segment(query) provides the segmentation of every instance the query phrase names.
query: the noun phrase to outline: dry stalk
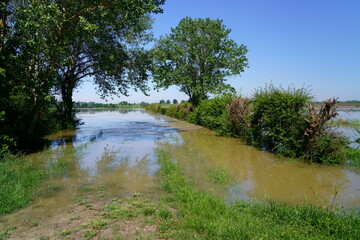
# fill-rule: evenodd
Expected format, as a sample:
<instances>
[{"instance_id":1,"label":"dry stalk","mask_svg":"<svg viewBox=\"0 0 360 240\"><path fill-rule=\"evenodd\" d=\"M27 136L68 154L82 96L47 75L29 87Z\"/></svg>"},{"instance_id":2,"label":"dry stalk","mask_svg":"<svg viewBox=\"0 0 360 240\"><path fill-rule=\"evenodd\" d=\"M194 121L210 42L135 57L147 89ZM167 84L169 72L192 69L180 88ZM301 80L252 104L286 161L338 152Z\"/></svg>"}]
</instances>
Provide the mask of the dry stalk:
<instances>
[{"instance_id":1,"label":"dry stalk","mask_svg":"<svg viewBox=\"0 0 360 240\"><path fill-rule=\"evenodd\" d=\"M323 131L325 123L331 119L337 116L339 114L336 112L337 106L337 98L332 98L334 99L327 99L324 106L321 106L318 112L316 110L313 104L309 103L305 103L308 108L310 116L310 119L305 118L305 121L309 123L309 127L306 129L304 134L308 139L312 139Z\"/></svg>"},{"instance_id":2,"label":"dry stalk","mask_svg":"<svg viewBox=\"0 0 360 240\"><path fill-rule=\"evenodd\" d=\"M244 127L249 128L251 127L251 123L247 120L247 116L250 110L250 99L248 98L235 98L230 101L230 102L227 107L227 111L229 114L229 121L230 125L234 128L238 128L240 126L246 126Z\"/></svg>"}]
</instances>

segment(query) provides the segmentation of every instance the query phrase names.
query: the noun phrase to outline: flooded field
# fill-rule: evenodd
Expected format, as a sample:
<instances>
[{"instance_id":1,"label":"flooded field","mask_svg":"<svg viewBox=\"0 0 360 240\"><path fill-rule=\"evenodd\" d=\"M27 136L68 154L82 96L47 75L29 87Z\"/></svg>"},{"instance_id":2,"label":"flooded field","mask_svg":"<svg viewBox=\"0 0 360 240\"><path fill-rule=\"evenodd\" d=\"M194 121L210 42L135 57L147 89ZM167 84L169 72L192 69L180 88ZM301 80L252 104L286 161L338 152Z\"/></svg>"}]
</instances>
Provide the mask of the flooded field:
<instances>
[{"instance_id":1,"label":"flooded field","mask_svg":"<svg viewBox=\"0 0 360 240\"><path fill-rule=\"evenodd\" d=\"M199 188L222 197L227 201L242 200L256 200L269 199L284 202L301 204L309 201L317 205L328 206L335 205L347 208L360 207L360 173L344 167L311 165L277 158L272 154L244 144L238 139L217 136L215 132L187 123L152 114L140 109L135 110L97 111L80 112L78 116L84 124L74 131L63 131L47 137L52 143L51 148L39 153L28 155L27 159L46 166L56 172L40 191L33 204L15 213L4 217L0 225L23 224L27 225L35 219L43 219L58 214L82 192L93 189L103 189L99 194L110 193L114 196L122 196L133 192L155 193L159 190L156 184L156 172L158 168L155 148L160 147L166 148L184 170L187 176L191 177ZM218 175L227 178L224 182L217 178Z\"/></svg>"}]
</instances>

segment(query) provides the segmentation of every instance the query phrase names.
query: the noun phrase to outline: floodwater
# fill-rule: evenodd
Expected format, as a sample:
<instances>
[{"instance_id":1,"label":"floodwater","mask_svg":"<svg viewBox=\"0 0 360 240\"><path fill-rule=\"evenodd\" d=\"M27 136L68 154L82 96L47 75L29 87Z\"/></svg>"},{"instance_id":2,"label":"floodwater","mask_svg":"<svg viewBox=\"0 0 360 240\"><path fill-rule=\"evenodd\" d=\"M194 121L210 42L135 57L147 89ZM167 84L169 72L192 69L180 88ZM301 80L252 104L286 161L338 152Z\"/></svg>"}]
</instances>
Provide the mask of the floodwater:
<instances>
[{"instance_id":1,"label":"floodwater","mask_svg":"<svg viewBox=\"0 0 360 240\"><path fill-rule=\"evenodd\" d=\"M141 109L123 110L84 111L77 114L83 123L77 130L60 132L46 137L53 142L49 150L26 156L29 160L49 167L49 171L54 171L53 177L49 179L32 204L16 213L6 216L4 220L11 219L28 223L35 217L42 216L51 216L62 211L66 205L73 201L80 192L93 187L102 187L116 195L137 192L154 192L159 191L155 180L158 167L155 148L160 147L166 148L184 170L185 174L193 179L197 187L223 197L226 201L271 199L277 201L300 204L308 202L324 206L336 205L348 208L360 206L360 173L344 167L312 165L277 158L272 154L244 144L238 139L217 136L214 132L188 123L149 113ZM229 173L230 181L225 185L214 182L210 174L215 168Z\"/></svg>"}]
</instances>

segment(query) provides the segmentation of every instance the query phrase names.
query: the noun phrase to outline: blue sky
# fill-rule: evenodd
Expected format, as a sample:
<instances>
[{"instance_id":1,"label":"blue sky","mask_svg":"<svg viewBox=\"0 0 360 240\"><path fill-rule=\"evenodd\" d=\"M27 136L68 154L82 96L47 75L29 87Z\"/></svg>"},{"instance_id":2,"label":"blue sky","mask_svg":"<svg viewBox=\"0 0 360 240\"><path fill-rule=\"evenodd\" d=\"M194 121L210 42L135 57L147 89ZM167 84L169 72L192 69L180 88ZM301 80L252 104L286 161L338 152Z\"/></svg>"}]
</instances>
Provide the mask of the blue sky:
<instances>
[{"instance_id":1,"label":"blue sky","mask_svg":"<svg viewBox=\"0 0 360 240\"><path fill-rule=\"evenodd\" d=\"M316 100L324 100L331 97L337 97L341 100L347 100L360 99L360 0L305 0L299 1L289 0L167 0L163 8L165 13L154 16L155 20L153 30L155 37L169 33L171 27L175 27L183 17L222 19L227 28L232 30L230 37L238 43L246 45L249 50L247 56L249 60L249 67L239 76L230 77L228 82L245 96L251 96L255 88L262 87L267 83L272 83L276 86L288 87L290 85L297 87L309 87ZM149 97L133 92L130 97L107 99L111 102L127 101L132 102L157 102L161 99L171 99L186 100L187 96L179 92L175 86L165 91L151 91ZM74 101L89 101L104 102L96 95L92 83L84 83L74 96Z\"/></svg>"}]
</instances>

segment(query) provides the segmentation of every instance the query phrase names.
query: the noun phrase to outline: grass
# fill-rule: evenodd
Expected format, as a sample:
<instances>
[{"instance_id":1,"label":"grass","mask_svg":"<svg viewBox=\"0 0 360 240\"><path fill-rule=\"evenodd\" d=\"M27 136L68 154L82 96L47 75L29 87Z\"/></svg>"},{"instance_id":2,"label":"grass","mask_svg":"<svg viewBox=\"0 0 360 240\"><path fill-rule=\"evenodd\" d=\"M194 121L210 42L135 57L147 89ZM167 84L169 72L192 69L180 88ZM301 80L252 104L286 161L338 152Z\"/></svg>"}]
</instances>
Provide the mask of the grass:
<instances>
[{"instance_id":1,"label":"grass","mask_svg":"<svg viewBox=\"0 0 360 240\"><path fill-rule=\"evenodd\" d=\"M19 157L8 155L4 160L0 162L0 184L1 188L0 195L0 215L4 214L9 213L26 205L32 200L34 193L39 185L40 185L45 176L44 172L36 166L30 161L25 161Z\"/></svg>"},{"instance_id":2,"label":"grass","mask_svg":"<svg viewBox=\"0 0 360 240\"><path fill-rule=\"evenodd\" d=\"M360 215L353 213L340 212L311 206L291 206L272 202L266 203L258 203L238 202L228 205L222 200L209 194L198 191L190 184L186 180L180 168L174 163L170 159L166 152L160 150L158 154L160 166L159 175L163 189L166 191L167 195L163 199L167 204L171 204L176 210L176 217L163 221L160 229L170 235L169 238L182 239L279 239L360 239Z\"/></svg>"},{"instance_id":3,"label":"grass","mask_svg":"<svg viewBox=\"0 0 360 240\"><path fill-rule=\"evenodd\" d=\"M208 172L208 176L210 180L216 184L225 185L229 184L231 181L232 180L230 175L228 171L220 167L221 168L214 168L209 170Z\"/></svg>"},{"instance_id":4,"label":"grass","mask_svg":"<svg viewBox=\"0 0 360 240\"><path fill-rule=\"evenodd\" d=\"M51 156L55 157L49 165L43 167L21 156L17 156L10 154L6 154L2 160L0 160L0 184L1 188L0 195L0 216L6 214L10 213L25 206L31 202L37 190L46 178L65 176L74 165L74 158L68 157L77 154L81 154L84 149L86 148L87 144L83 144L75 148L67 149L64 151L56 151L49 149L44 152L46 158ZM56 186L47 186L46 191L41 194L46 194L50 196L61 189ZM84 191L89 191L92 189L85 188Z\"/></svg>"},{"instance_id":5,"label":"grass","mask_svg":"<svg viewBox=\"0 0 360 240\"><path fill-rule=\"evenodd\" d=\"M354 167L357 169L360 169L360 149L348 148L347 147L346 153L349 160L349 166Z\"/></svg>"},{"instance_id":6,"label":"grass","mask_svg":"<svg viewBox=\"0 0 360 240\"><path fill-rule=\"evenodd\" d=\"M358 148L354 148L348 147L346 150L346 156L348 160L348 165L351 167L355 167L356 169L360 169L360 149ZM352 119L354 120L336 120L332 121L332 124L336 124L339 126L350 128L352 128L360 134L360 120ZM355 140L356 143L360 143L360 138L356 139L358 140Z\"/></svg>"}]
</instances>

